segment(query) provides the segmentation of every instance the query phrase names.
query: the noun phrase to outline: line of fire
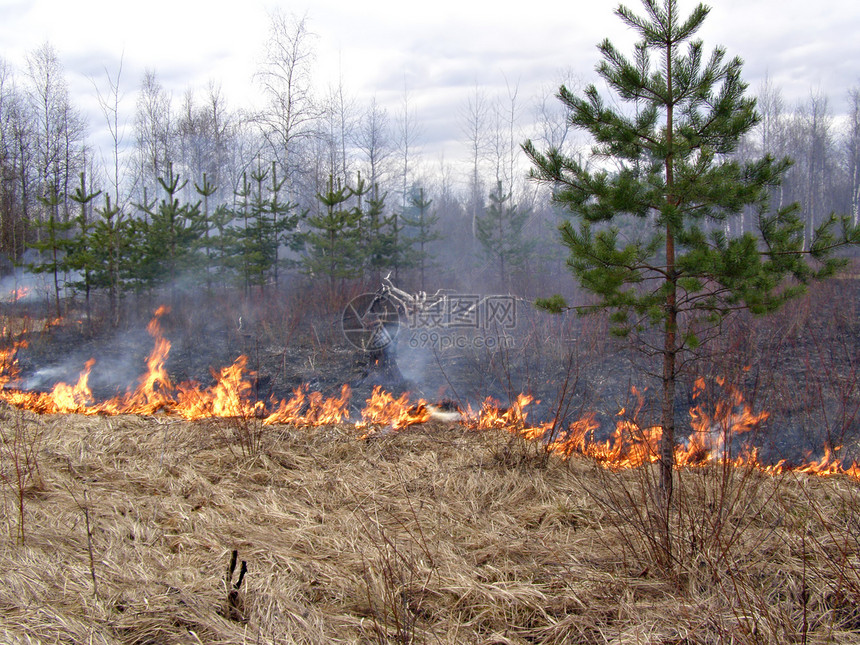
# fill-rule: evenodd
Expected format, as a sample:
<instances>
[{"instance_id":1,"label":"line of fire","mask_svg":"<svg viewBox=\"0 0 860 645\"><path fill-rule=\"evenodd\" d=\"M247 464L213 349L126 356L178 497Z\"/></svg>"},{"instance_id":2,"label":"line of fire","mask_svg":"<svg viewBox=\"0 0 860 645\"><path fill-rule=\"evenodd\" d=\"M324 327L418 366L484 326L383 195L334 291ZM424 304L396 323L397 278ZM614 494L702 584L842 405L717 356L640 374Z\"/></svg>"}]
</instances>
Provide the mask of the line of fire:
<instances>
[{"instance_id":1,"label":"line of fire","mask_svg":"<svg viewBox=\"0 0 860 645\"><path fill-rule=\"evenodd\" d=\"M194 380L175 383L165 368L172 347L162 328L162 321L171 308L160 306L146 328L154 343L136 387L102 401L96 400L88 382L93 370L99 369L95 358L85 362L76 384L57 382L49 391L29 391L20 387L19 351L27 347L27 329L20 329L14 335L4 328L3 338L15 338L0 350L0 401L40 414L119 415L173 415L189 420L220 418L256 419L264 426L286 425L309 428L335 424L353 424L357 440L367 440L422 424L435 423L458 424L473 431L504 430L533 442L560 459L588 458L610 469L636 468L660 460L661 427L640 424L644 393L632 387L632 407L618 409L613 430L599 439L601 427L594 412L586 412L574 420L563 423L558 417L536 423L529 420L531 407L540 402L531 394L521 393L507 406L489 396L474 406L445 401L431 402L404 392L396 396L377 383L359 411L351 405L352 387L344 383L335 395L327 396L304 385L293 390L291 397L260 399L255 389L257 374L248 368L248 356L240 355L229 366L211 370L213 384L204 386ZM719 376L709 383L702 377L695 379L689 416L692 432L675 446L676 469L719 463L740 467L751 466L771 474L787 472L846 476L860 481L860 465L855 461L846 464L839 454L840 447L825 447L823 457L798 463L760 461L757 449L744 439L770 417L768 411L754 409L745 400L741 390ZM358 313L355 303L346 309L361 320L359 327L349 330L365 333L366 346L360 349L371 360L361 379L401 378L390 343L390 318L380 306L384 298L392 298L401 313L417 306L415 298L389 284L364 302L364 310ZM718 389L718 396L703 397L708 388ZM420 294L421 303L427 303L428 294Z\"/></svg>"}]
</instances>

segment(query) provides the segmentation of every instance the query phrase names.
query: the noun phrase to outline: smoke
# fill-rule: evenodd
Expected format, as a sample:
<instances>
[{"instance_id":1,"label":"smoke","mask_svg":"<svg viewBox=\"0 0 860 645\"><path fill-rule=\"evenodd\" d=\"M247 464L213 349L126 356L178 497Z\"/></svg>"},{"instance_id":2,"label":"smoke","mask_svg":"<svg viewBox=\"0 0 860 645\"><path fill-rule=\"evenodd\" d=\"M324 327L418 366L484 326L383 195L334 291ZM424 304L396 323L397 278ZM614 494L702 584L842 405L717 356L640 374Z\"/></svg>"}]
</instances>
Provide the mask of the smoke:
<instances>
[{"instance_id":1,"label":"smoke","mask_svg":"<svg viewBox=\"0 0 860 645\"><path fill-rule=\"evenodd\" d=\"M77 376L71 377L74 369L70 361L63 364L40 368L30 375L29 375L21 381L21 387L26 390L31 390L40 391L52 389L55 384L59 382L67 382L76 380Z\"/></svg>"},{"instance_id":2,"label":"smoke","mask_svg":"<svg viewBox=\"0 0 860 645\"><path fill-rule=\"evenodd\" d=\"M100 399L108 398L134 388L142 374L146 372L145 360L152 348L152 338L141 328L99 338L96 342L85 341L76 336L76 341L62 346L54 342L46 346L39 342L31 343L29 347L20 348L17 355L21 369L21 380L16 386L26 390L39 391L50 391L58 383L75 384L89 359L96 359L89 380L89 385L96 397ZM57 351L61 346L66 352Z\"/></svg>"},{"instance_id":3,"label":"smoke","mask_svg":"<svg viewBox=\"0 0 860 645\"><path fill-rule=\"evenodd\" d=\"M10 273L0 278L0 304L8 304L15 303L30 304L44 301L52 294L53 285L49 275L32 273L20 266L12 268ZM32 257L33 252L29 251L24 254L25 263L28 257Z\"/></svg>"},{"instance_id":4,"label":"smoke","mask_svg":"<svg viewBox=\"0 0 860 645\"><path fill-rule=\"evenodd\" d=\"M429 367L435 362L431 351L425 348L414 349L409 346L411 335L408 329L402 329L398 335L394 351L394 355L401 372L415 394L425 397L432 397L435 390L439 388L438 378L431 378Z\"/></svg>"}]
</instances>

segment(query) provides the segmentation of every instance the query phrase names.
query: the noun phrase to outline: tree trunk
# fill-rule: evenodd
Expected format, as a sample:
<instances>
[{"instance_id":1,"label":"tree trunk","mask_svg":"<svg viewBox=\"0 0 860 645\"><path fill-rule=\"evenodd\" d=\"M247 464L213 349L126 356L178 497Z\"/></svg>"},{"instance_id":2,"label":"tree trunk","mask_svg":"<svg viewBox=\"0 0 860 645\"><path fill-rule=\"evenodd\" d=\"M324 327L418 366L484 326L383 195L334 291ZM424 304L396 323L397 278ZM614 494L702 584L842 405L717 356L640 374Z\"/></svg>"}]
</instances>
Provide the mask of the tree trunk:
<instances>
[{"instance_id":1,"label":"tree trunk","mask_svg":"<svg viewBox=\"0 0 860 645\"><path fill-rule=\"evenodd\" d=\"M664 560L666 566L671 562L672 544L669 518L673 498L674 454L675 440L674 407L676 381L677 331L676 288L674 273L674 240L667 226L667 270L670 276L669 283L670 289L666 299L666 314L664 332L663 364L662 373L661 437L659 467L660 475L658 503L659 507L659 529Z\"/></svg>"},{"instance_id":2,"label":"tree trunk","mask_svg":"<svg viewBox=\"0 0 860 645\"><path fill-rule=\"evenodd\" d=\"M52 249L53 265L53 274L54 290L56 314L58 318L62 317L60 297L59 277L58 260L58 255L56 246Z\"/></svg>"},{"instance_id":3,"label":"tree trunk","mask_svg":"<svg viewBox=\"0 0 860 645\"><path fill-rule=\"evenodd\" d=\"M676 329L675 290L673 285L672 291L667 298L667 316L665 322L662 379L662 391L661 424L662 430L660 451L661 489L664 493L666 505L671 503L673 487L674 453L675 440L674 425L674 407L676 376Z\"/></svg>"},{"instance_id":4,"label":"tree trunk","mask_svg":"<svg viewBox=\"0 0 860 645\"><path fill-rule=\"evenodd\" d=\"M664 344L663 355L661 424L662 428L659 465L660 475L660 493L658 497L659 529L663 553L663 565L668 567L671 562L672 544L669 521L673 495L674 449L675 445L674 412L676 357L677 311L676 307L677 283L675 264L675 243L672 221L666 220L666 256L665 278L668 288L665 305ZM666 69L668 94L666 120L667 132L666 136L667 154L665 160L667 203L673 207L678 205L678 198L674 195L673 150L673 110L674 104L672 70L672 43L668 42L666 52ZM672 4L668 2L669 22L672 23ZM667 216L674 217L674 213L667 212Z\"/></svg>"},{"instance_id":5,"label":"tree trunk","mask_svg":"<svg viewBox=\"0 0 860 645\"><path fill-rule=\"evenodd\" d=\"M87 270L87 276L85 279L85 301L86 323L87 334L91 334L92 332L91 300L91 290L89 273Z\"/></svg>"}]
</instances>

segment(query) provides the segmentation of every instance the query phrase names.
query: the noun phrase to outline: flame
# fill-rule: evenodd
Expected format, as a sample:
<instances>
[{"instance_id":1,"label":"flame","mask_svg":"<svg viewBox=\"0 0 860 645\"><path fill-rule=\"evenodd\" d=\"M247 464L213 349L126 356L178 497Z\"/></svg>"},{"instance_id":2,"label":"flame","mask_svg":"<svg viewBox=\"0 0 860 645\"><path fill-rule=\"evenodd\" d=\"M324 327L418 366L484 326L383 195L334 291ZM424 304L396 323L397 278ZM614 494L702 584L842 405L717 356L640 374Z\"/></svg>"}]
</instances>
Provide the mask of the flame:
<instances>
[{"instance_id":1,"label":"flame","mask_svg":"<svg viewBox=\"0 0 860 645\"><path fill-rule=\"evenodd\" d=\"M526 428L526 420L528 412L524 409L536 401L532 395L520 393L508 408L501 408L499 402L488 396L483 403L480 411L476 414L468 407L465 415L469 420L469 424L477 430L514 428L524 432Z\"/></svg>"},{"instance_id":2,"label":"flame","mask_svg":"<svg viewBox=\"0 0 860 645\"><path fill-rule=\"evenodd\" d=\"M265 401L255 400L253 384L254 372L247 369L248 358L242 354L230 366L211 371L214 383L207 388L192 380L174 385L165 367L172 344L164 336L161 320L171 310L159 306L147 328L155 343L146 360L146 369L134 390L97 403L89 386L89 377L96 360L88 360L75 384L57 383L50 392L29 392L14 388L20 374L17 351L28 346L26 339L19 339L0 349L0 400L38 413L131 414L171 413L190 420L218 417L260 418L263 425L286 424L305 427L339 424L349 420L350 386L342 385L339 395L327 397L319 392L311 392L306 384L295 389L290 399ZM610 469L634 468L658 461L662 427L640 425L645 394L633 387L635 403L631 411L623 407L617 415L613 433L601 441L594 436L600 426L593 411L563 427L556 421L533 424L528 422L529 406L538 403L531 394L519 394L509 406L503 408L498 401L488 397L477 412L467 407L462 424L476 431L505 430L542 443L547 451L565 459L575 456L587 457ZM822 458L791 467L784 460L774 464L762 464L754 447L744 439L770 417L768 411L755 412L739 390L722 378L713 379L717 388L710 388L702 376L694 380L692 396L695 405L689 411L692 433L674 448L677 468L724 462L739 467L754 467L772 475L790 471L825 476L843 474L860 481L860 466L855 462L847 467L839 454L842 446L826 446ZM407 392L397 397L377 386L365 403L355 427L364 430L363 438L371 436L381 429L396 430L431 420L431 408L423 398L413 404ZM718 389L718 397L705 396L711 390Z\"/></svg>"},{"instance_id":3,"label":"flame","mask_svg":"<svg viewBox=\"0 0 860 645\"><path fill-rule=\"evenodd\" d=\"M361 412L362 420L356 424L357 427L364 428L370 426L386 426L394 430L400 429L408 426L427 422L431 418L427 403L424 399L420 399L416 404L410 404L409 393L403 393L398 399L377 385L373 390L370 398L366 399L366 406ZM365 436L372 434L374 429L370 429Z\"/></svg>"},{"instance_id":4,"label":"flame","mask_svg":"<svg viewBox=\"0 0 860 645\"><path fill-rule=\"evenodd\" d=\"M641 427L636 420L644 405L644 393L633 386L632 393L636 398L636 406L630 415L623 406L618 413L614 432L607 440L599 441L594 438L594 433L600 426L595 420L596 414L591 412L572 422L566 430L557 433L558 437L547 445L547 449L565 458L578 454L592 459L612 469L634 468L659 460L659 445L663 430L659 426Z\"/></svg>"},{"instance_id":5,"label":"flame","mask_svg":"<svg viewBox=\"0 0 860 645\"><path fill-rule=\"evenodd\" d=\"M614 430L610 437L602 441L595 439L594 434L599 428L595 412L588 412L564 428L558 428L556 422L529 425L527 407L535 402L531 395L521 393L508 409L500 407L498 402L490 398L486 399L478 413L467 410L467 424L476 430L505 429L531 440L543 441L546 450L564 459L576 455L591 459L605 467L615 470L634 468L660 460L661 426L643 426L638 422L644 403L644 393L634 387L632 392L637 402L630 413L624 407L618 412ZM751 466L773 475L791 471L824 476L842 474L860 480L860 464L854 462L848 467L835 454L841 449L825 447L823 458L795 467L789 467L784 460L774 464L766 464L760 461L756 447L742 444L741 439L769 418L768 411L754 412L739 390L721 377L714 379L722 394L711 410L703 399L707 386L705 379L699 376L694 382L692 399L698 403L689 411L692 431L684 443L677 444L674 451L676 468L690 467L710 463L729 463L737 467Z\"/></svg>"},{"instance_id":6,"label":"flame","mask_svg":"<svg viewBox=\"0 0 860 645\"><path fill-rule=\"evenodd\" d=\"M70 386L64 383L57 383L50 394L50 398L56 409L51 411L62 413L83 412L93 401L92 393L88 385L88 379L92 368L95 363L95 359L91 359L86 362L84 370L81 373L78 381L74 386Z\"/></svg>"},{"instance_id":7,"label":"flame","mask_svg":"<svg viewBox=\"0 0 860 645\"><path fill-rule=\"evenodd\" d=\"M319 392L309 392L306 385L296 388L291 399L280 401L275 411L264 419L264 425L281 424L289 424L301 426L316 426L338 424L348 418L348 407L351 391L348 385L344 384L338 397L325 397Z\"/></svg>"},{"instance_id":8,"label":"flame","mask_svg":"<svg viewBox=\"0 0 860 645\"><path fill-rule=\"evenodd\" d=\"M153 318L147 326L147 331L154 339L155 343L152 351L146 360L148 371L140 379L139 384L135 391L118 406L126 413L147 414L152 414L163 408L172 409L174 403L171 397L173 385L165 369L165 363L172 344L163 336L160 321L161 317L170 312L170 308L166 306L160 306L155 312Z\"/></svg>"},{"instance_id":9,"label":"flame","mask_svg":"<svg viewBox=\"0 0 860 645\"><path fill-rule=\"evenodd\" d=\"M5 387L16 382L19 372L16 352L27 345L26 340L17 341L9 347L0 349L0 398L15 406L42 413L121 414L154 414L161 411L176 414L190 420L214 417L261 417L266 425L278 423L311 426L340 423L348 417L348 407L351 391L348 385L342 386L339 396L326 398L320 392L308 392L306 386L296 389L290 401L279 401L269 413L264 401L253 401L251 377L255 374L247 370L247 356L239 356L232 365L213 372L214 385L205 388L191 380L175 386L166 369L171 343L164 336L160 320L171 310L163 306L157 309L147 328L154 341L154 346L146 360L147 370L140 378L134 390L96 404L87 381L96 360L88 360L75 386L58 382L50 393L22 391Z\"/></svg>"},{"instance_id":10,"label":"flame","mask_svg":"<svg viewBox=\"0 0 860 645\"><path fill-rule=\"evenodd\" d=\"M842 446L837 446L831 450L829 446L825 446L824 454L820 460L811 462L794 469L798 472L814 474L822 476L826 476L846 473L856 478L860 479L860 466L856 462L847 470L842 468L841 461L835 454L841 450Z\"/></svg>"},{"instance_id":11,"label":"flame","mask_svg":"<svg viewBox=\"0 0 860 645\"><path fill-rule=\"evenodd\" d=\"M17 302L27 297L31 292L31 288L23 286L11 290L6 298L7 302Z\"/></svg>"},{"instance_id":12,"label":"flame","mask_svg":"<svg viewBox=\"0 0 860 645\"><path fill-rule=\"evenodd\" d=\"M252 383L245 378L246 356L240 355L231 366L223 368L218 372L212 370L212 375L216 382L211 388L202 389L198 383L191 381L180 383L177 387L177 400L171 404L176 413L190 420L212 417L238 417L247 418L261 416L264 410L264 402L251 400Z\"/></svg>"},{"instance_id":13,"label":"flame","mask_svg":"<svg viewBox=\"0 0 860 645\"><path fill-rule=\"evenodd\" d=\"M708 412L704 403L700 402L690 410L691 424L693 431L688 438L687 446L678 446L675 452L676 464L685 465L724 459L732 460L732 445L739 436L746 434L758 427L770 416L766 411L754 413L738 389L726 382L724 378L718 376L715 380L724 392L724 396L717 400L713 413ZM704 381L700 377L695 384L693 397L697 400L704 388ZM752 456L747 452L734 458L748 459Z\"/></svg>"},{"instance_id":14,"label":"flame","mask_svg":"<svg viewBox=\"0 0 860 645\"><path fill-rule=\"evenodd\" d=\"M4 348L0 348L0 388L4 388L7 384L16 382L18 378L20 371L18 366L17 351L28 346L27 340L18 340L13 342L11 346ZM2 335L6 334L5 327Z\"/></svg>"},{"instance_id":15,"label":"flame","mask_svg":"<svg viewBox=\"0 0 860 645\"><path fill-rule=\"evenodd\" d=\"M575 453L584 454L588 447L593 444L593 434L600 426L595 420L596 414L591 412L571 423L569 427L547 443L547 450L553 452L566 459ZM555 427L549 429L552 437L555 433Z\"/></svg>"}]
</instances>

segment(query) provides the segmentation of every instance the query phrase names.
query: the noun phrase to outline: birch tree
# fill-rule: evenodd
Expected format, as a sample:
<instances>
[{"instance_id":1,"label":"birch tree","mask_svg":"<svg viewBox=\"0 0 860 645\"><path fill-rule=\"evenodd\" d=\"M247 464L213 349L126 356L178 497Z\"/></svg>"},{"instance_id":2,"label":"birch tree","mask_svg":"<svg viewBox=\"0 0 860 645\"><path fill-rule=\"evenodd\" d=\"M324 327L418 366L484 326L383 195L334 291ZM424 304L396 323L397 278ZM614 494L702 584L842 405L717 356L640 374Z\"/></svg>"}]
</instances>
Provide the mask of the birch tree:
<instances>
[{"instance_id":1,"label":"birch tree","mask_svg":"<svg viewBox=\"0 0 860 645\"><path fill-rule=\"evenodd\" d=\"M314 135L319 111L312 89L312 76L315 53L313 46L314 35L310 32L306 15L300 17L277 9L269 15L270 25L264 60L255 77L261 88L266 105L255 117L261 132L273 157L282 169L280 175L285 178L288 196L291 200L295 174L298 170L296 148L302 140Z\"/></svg>"}]
</instances>

